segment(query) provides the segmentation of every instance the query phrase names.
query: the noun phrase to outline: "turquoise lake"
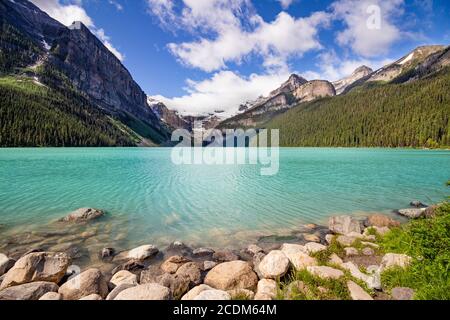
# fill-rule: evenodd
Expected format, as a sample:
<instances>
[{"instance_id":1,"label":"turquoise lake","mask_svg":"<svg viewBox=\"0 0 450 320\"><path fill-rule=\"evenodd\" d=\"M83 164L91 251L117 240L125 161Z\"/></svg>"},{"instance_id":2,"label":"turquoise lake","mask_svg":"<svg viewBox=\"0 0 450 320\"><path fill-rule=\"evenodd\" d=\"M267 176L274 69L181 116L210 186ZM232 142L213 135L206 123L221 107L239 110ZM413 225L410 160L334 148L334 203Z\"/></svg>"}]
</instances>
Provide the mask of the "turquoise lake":
<instances>
[{"instance_id":1,"label":"turquoise lake","mask_svg":"<svg viewBox=\"0 0 450 320\"><path fill-rule=\"evenodd\" d=\"M126 239L119 237L129 245L148 243L158 244L176 240L199 244L228 243L242 241L263 235L282 234L308 223L326 223L328 216L343 214L362 215L375 212L392 214L392 210L407 207L410 201L416 199L428 203L441 201L450 193L444 184L450 177L450 151L379 149L344 149L288 148L280 150L280 170L276 176L261 176L258 165L209 166L205 165L174 165L170 159L171 149L129 148L100 148L84 149L0 149L0 223L13 232L38 229L80 207L93 207L106 210L112 240L118 234L126 233Z\"/></svg>"}]
</instances>

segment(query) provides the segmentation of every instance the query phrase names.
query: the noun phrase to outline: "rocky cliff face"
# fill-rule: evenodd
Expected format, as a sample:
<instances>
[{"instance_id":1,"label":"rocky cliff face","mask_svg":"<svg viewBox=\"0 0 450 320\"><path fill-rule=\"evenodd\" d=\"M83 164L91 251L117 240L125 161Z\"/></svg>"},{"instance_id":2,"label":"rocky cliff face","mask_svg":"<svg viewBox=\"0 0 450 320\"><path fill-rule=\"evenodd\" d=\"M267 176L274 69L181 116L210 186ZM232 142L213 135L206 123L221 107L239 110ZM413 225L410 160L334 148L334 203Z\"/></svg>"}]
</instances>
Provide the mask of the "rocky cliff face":
<instances>
[{"instance_id":1,"label":"rocky cliff face","mask_svg":"<svg viewBox=\"0 0 450 320\"><path fill-rule=\"evenodd\" d=\"M295 74L292 74L286 82L282 84L279 88L270 93L270 97L273 97L278 95L282 93L287 94L291 94L298 88L309 81Z\"/></svg>"},{"instance_id":2,"label":"rocky cliff face","mask_svg":"<svg viewBox=\"0 0 450 320\"><path fill-rule=\"evenodd\" d=\"M320 98L333 96L337 95L334 86L329 82L325 80L313 80L301 86L295 90L294 95L298 102L308 102Z\"/></svg>"},{"instance_id":3,"label":"rocky cliff face","mask_svg":"<svg viewBox=\"0 0 450 320\"><path fill-rule=\"evenodd\" d=\"M350 75L340 80L339 80L332 83L335 88L336 92L337 95L341 94L350 86L359 80L364 78L368 76L373 73L372 69L366 66L362 66L358 68Z\"/></svg>"},{"instance_id":4,"label":"rocky cliff face","mask_svg":"<svg viewBox=\"0 0 450 320\"><path fill-rule=\"evenodd\" d=\"M152 110L160 120L164 122L169 126L171 130L179 129L183 129L192 130L191 123L178 114L175 110L169 110L165 104L161 102L155 100L151 98L148 98L148 104Z\"/></svg>"},{"instance_id":5,"label":"rocky cliff face","mask_svg":"<svg viewBox=\"0 0 450 320\"><path fill-rule=\"evenodd\" d=\"M137 121L147 127L153 133L151 138L162 141L167 138L166 129L147 104L147 96L133 79L129 72L115 56L80 22L76 22L68 28L51 18L34 5L25 0L16 0L12 1L1 1L0 10L3 25L10 25L40 48L42 53L34 58L34 65L45 66L67 77L74 87L85 94L102 109L121 119L128 125Z\"/></svg>"},{"instance_id":6,"label":"rocky cliff face","mask_svg":"<svg viewBox=\"0 0 450 320\"><path fill-rule=\"evenodd\" d=\"M395 62L384 67L374 72L372 76L366 81L369 82L380 81L387 82L392 81L403 73L415 67L426 59L430 56L445 49L445 46L436 45L434 46L422 46L417 48L407 55L403 57Z\"/></svg>"}]
</instances>

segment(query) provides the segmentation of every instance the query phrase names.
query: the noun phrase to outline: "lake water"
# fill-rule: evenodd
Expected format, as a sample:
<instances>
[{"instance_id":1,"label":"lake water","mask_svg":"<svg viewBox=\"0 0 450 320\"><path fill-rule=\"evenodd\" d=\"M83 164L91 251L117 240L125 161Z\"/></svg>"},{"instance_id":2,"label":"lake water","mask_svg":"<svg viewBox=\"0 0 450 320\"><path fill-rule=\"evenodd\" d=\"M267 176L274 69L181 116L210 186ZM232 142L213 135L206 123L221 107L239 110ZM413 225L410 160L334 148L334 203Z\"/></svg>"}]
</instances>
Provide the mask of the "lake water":
<instances>
[{"instance_id":1,"label":"lake water","mask_svg":"<svg viewBox=\"0 0 450 320\"><path fill-rule=\"evenodd\" d=\"M115 241L122 241L122 246L149 243L160 244L175 240L207 245L247 241L257 236L287 233L304 223L325 223L329 216L341 214L363 215L372 212L391 213L393 209L408 207L410 201L415 199L430 203L443 200L449 192L444 183L450 178L450 151L367 149L326 149L304 148L280 149L280 172L274 176L261 176L258 165L206 166L174 165L170 159L171 149L120 148L116 149L93 148L89 149L0 149L0 224L13 233L47 228L47 224L79 207L93 207L106 210L108 215L102 223L108 225L109 238L103 237L100 245L116 245Z\"/></svg>"}]
</instances>

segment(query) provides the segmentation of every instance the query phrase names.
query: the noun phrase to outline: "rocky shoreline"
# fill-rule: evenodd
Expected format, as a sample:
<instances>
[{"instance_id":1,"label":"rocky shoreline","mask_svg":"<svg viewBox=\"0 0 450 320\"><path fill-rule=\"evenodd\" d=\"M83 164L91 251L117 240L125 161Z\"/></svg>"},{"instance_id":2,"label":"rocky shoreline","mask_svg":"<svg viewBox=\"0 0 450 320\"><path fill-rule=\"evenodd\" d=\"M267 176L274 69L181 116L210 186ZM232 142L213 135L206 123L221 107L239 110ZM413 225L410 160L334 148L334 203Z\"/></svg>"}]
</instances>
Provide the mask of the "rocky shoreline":
<instances>
[{"instance_id":1,"label":"rocky shoreline","mask_svg":"<svg viewBox=\"0 0 450 320\"><path fill-rule=\"evenodd\" d=\"M280 291L280 280L287 278L292 270L303 270L320 279L332 280L345 279L349 296L354 300L392 299L397 300L412 299L414 292L408 288L395 288L390 292L384 292L380 277L383 271L394 267L405 268L411 263L411 256L391 253L381 254L376 240L392 228L399 226L400 222L384 215L376 214L363 218L348 216L331 217L327 227L310 224L298 227L304 232L302 239L264 239L243 249L232 249L216 250L209 248L192 248L177 240L162 250L149 243L130 250L121 251L106 247L98 252L100 263L109 266L93 265L82 269L72 264L73 252L62 243L60 251L47 251L32 247L15 259L8 252L0 253L0 300L225 300L238 299L252 300L293 299L293 292L307 292L308 288L299 281L291 282L286 290ZM82 208L57 221L63 224L88 224L104 215L103 211L90 208ZM434 208L416 201L411 203L411 208L398 210L398 214L411 219L432 216ZM320 253L326 252L335 244L343 248L342 254L333 253L324 260ZM25 247L28 239L23 239Z\"/></svg>"}]
</instances>

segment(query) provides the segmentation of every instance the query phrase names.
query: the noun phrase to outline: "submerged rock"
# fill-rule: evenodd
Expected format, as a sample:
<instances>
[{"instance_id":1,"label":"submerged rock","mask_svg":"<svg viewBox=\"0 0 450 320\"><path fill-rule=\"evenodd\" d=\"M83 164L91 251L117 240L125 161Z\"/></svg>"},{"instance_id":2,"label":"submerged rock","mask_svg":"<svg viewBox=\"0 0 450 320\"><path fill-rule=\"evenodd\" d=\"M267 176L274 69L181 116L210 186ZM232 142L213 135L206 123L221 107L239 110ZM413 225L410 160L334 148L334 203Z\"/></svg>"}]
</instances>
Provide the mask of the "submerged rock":
<instances>
[{"instance_id":1,"label":"submerged rock","mask_svg":"<svg viewBox=\"0 0 450 320\"><path fill-rule=\"evenodd\" d=\"M198 248L193 251L193 256L197 258L208 257L212 256L215 252L213 249L209 248Z\"/></svg>"},{"instance_id":2,"label":"submerged rock","mask_svg":"<svg viewBox=\"0 0 450 320\"><path fill-rule=\"evenodd\" d=\"M411 206L417 208L425 208L429 207L427 205L422 203L421 201L415 200L411 202L410 205Z\"/></svg>"},{"instance_id":3,"label":"submerged rock","mask_svg":"<svg viewBox=\"0 0 450 320\"><path fill-rule=\"evenodd\" d=\"M223 251L218 251L213 254L213 259L219 262L227 262L239 260L239 256L237 254L230 250L221 250Z\"/></svg>"},{"instance_id":4,"label":"submerged rock","mask_svg":"<svg viewBox=\"0 0 450 320\"><path fill-rule=\"evenodd\" d=\"M90 221L98 218L104 215L104 211L92 208L81 208L71 213L65 217L59 220L61 222L77 222L75 223Z\"/></svg>"}]
</instances>

